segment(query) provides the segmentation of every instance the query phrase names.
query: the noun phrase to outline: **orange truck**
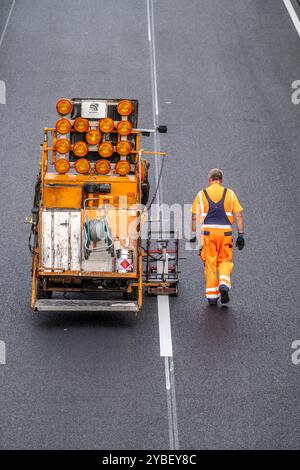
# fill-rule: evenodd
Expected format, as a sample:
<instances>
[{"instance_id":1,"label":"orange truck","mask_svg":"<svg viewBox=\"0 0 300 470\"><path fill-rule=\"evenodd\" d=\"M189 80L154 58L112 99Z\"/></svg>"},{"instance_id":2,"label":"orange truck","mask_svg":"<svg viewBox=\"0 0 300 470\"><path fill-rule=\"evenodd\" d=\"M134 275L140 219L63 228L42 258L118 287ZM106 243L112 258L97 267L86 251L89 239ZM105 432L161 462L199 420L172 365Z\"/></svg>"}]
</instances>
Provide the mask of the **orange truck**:
<instances>
[{"instance_id":1,"label":"orange truck","mask_svg":"<svg viewBox=\"0 0 300 470\"><path fill-rule=\"evenodd\" d=\"M178 284L178 240L175 233L158 231L147 229L145 240L141 239L143 224L151 226L146 205L148 201L150 188L148 177L149 163L142 156L159 154L163 159L165 154L158 152L147 152L141 149L141 136L157 132L167 132L166 126L160 126L156 129L138 129L138 101L133 99L109 99L75 98L58 100L56 107L59 117L54 127L44 128L44 141L41 147L40 170L36 180L32 215L26 220L31 226L29 246L33 258L31 308L36 311L124 311L139 312L143 302L143 293L154 294L177 294Z\"/></svg>"}]
</instances>

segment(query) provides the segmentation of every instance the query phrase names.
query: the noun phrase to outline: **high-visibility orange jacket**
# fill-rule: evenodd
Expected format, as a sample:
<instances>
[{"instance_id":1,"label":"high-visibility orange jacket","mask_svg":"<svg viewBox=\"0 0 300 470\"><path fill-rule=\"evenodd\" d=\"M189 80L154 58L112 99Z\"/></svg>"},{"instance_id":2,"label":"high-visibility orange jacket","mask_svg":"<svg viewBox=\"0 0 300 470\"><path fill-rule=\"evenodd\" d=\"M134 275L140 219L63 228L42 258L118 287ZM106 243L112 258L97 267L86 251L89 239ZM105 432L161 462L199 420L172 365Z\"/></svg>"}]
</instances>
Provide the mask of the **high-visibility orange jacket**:
<instances>
[{"instance_id":1,"label":"high-visibility orange jacket","mask_svg":"<svg viewBox=\"0 0 300 470\"><path fill-rule=\"evenodd\" d=\"M233 268L232 257L232 251L233 243L232 232L233 214L243 210L233 190L224 188L220 183L213 183L205 190L201 190L197 195L192 206L192 210L193 214L198 215L203 219L201 234L201 242L202 248L200 254L205 267L206 287L206 295L207 299L217 299L219 296L219 286L224 285L231 289L231 272Z\"/></svg>"},{"instance_id":2,"label":"high-visibility orange jacket","mask_svg":"<svg viewBox=\"0 0 300 470\"><path fill-rule=\"evenodd\" d=\"M209 228L231 228L231 224L233 223L233 214L237 212L241 212L243 209L236 195L233 190L227 188L226 196L224 202L224 207L229 223L227 226L215 224L208 226L205 222L205 218L207 215L209 207L209 204L202 189L196 196L192 206L192 213L201 217L204 217L203 225ZM217 202L221 199L224 191L224 187L218 183L213 183L206 188L208 195L212 201Z\"/></svg>"}]
</instances>

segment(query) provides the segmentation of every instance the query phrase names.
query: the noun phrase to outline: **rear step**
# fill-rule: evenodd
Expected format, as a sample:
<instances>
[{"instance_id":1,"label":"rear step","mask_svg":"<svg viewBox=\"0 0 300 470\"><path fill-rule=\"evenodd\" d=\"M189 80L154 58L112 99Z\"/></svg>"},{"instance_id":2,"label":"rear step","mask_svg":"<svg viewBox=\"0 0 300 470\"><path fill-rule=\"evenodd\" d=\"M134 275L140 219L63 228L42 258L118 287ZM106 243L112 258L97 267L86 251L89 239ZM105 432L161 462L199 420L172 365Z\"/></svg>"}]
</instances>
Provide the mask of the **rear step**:
<instances>
[{"instance_id":1,"label":"rear step","mask_svg":"<svg viewBox=\"0 0 300 470\"><path fill-rule=\"evenodd\" d=\"M139 310L137 302L131 301L118 301L96 300L55 299L54 299L36 299L34 310L43 311L111 311L116 312L123 311L138 312Z\"/></svg>"}]
</instances>

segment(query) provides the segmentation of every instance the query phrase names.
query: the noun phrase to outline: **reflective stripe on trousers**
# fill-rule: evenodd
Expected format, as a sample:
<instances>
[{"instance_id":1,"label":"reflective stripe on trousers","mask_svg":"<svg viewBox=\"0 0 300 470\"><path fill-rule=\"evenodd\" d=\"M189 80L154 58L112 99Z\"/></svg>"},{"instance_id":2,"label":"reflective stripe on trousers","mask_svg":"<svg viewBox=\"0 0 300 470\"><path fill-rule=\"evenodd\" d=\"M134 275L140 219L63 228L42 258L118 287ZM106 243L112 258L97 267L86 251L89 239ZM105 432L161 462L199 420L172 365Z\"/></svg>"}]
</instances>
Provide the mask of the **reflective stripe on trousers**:
<instances>
[{"instance_id":1,"label":"reflective stripe on trousers","mask_svg":"<svg viewBox=\"0 0 300 470\"><path fill-rule=\"evenodd\" d=\"M232 257L233 253L232 252L233 244L232 231L211 228L202 232L202 240L203 244L201 252L201 258L204 264L206 281L206 296L208 299L219 298L219 285L223 284L230 288L231 284L230 275L233 268Z\"/></svg>"}]
</instances>

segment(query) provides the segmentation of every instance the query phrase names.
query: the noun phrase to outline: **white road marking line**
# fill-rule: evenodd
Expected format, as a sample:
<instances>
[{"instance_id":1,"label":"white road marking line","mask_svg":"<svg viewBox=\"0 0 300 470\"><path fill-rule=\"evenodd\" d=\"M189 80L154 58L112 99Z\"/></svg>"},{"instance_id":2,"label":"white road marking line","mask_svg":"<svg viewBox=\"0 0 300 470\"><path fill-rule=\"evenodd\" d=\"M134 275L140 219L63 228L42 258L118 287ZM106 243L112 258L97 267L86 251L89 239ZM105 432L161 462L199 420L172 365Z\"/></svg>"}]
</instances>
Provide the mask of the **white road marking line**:
<instances>
[{"instance_id":1,"label":"white road marking line","mask_svg":"<svg viewBox=\"0 0 300 470\"><path fill-rule=\"evenodd\" d=\"M166 356L165 361L165 371L166 385L166 389L169 390L170 390L171 386L170 381L170 373L169 366L167 358L168 359Z\"/></svg>"},{"instance_id":2,"label":"white road marking line","mask_svg":"<svg viewBox=\"0 0 300 470\"><path fill-rule=\"evenodd\" d=\"M0 38L0 48L1 48L4 38L6 32L10 19L11 15L15 5L15 0L13 0L9 12L4 28Z\"/></svg>"},{"instance_id":3,"label":"white road marking line","mask_svg":"<svg viewBox=\"0 0 300 470\"><path fill-rule=\"evenodd\" d=\"M179 448L178 428L177 419L176 397L175 394L175 387L174 366L172 357L165 357L165 368L166 380L167 398L168 416L169 438L170 445L170 449L178 450Z\"/></svg>"},{"instance_id":4,"label":"white road marking line","mask_svg":"<svg viewBox=\"0 0 300 470\"><path fill-rule=\"evenodd\" d=\"M169 358L165 358L168 360L170 373L170 397L172 414L173 430L173 436L174 440L173 444L173 448L177 450L179 449L179 439L178 430L177 409L176 399L175 382L175 372L173 356Z\"/></svg>"},{"instance_id":5,"label":"white road marking line","mask_svg":"<svg viewBox=\"0 0 300 470\"><path fill-rule=\"evenodd\" d=\"M153 10L153 0L147 0L148 26L148 32L150 28L151 33L149 41L153 42L152 43L152 47L150 48L151 52L152 60L152 76L154 88L152 96L155 102L155 107L156 125L157 123L157 118L159 114L158 99L157 75L156 54L155 39L154 22L153 17L154 19Z\"/></svg>"},{"instance_id":6,"label":"white road marking line","mask_svg":"<svg viewBox=\"0 0 300 470\"><path fill-rule=\"evenodd\" d=\"M158 103L158 95L156 58L155 39L154 23L152 19L153 17L153 4L152 0L147 0L147 8L148 30L148 35L150 51L151 82L152 90L153 123L153 127L157 129L158 123L159 108ZM154 135L154 152L160 151L160 138L156 131ZM158 181L159 173L159 161L161 157L156 156L154 157L155 169L155 174L156 182ZM157 193L156 200L157 204L160 205L160 198L162 195L162 188L160 187ZM159 219L159 212L153 214L155 219ZM152 228L154 229L154 225Z\"/></svg>"},{"instance_id":7,"label":"white road marking line","mask_svg":"<svg viewBox=\"0 0 300 470\"><path fill-rule=\"evenodd\" d=\"M148 22L147 20L148 30L148 39L150 42L152 38L151 33L150 18L150 4L149 0L147 0L147 16Z\"/></svg>"},{"instance_id":8,"label":"white road marking line","mask_svg":"<svg viewBox=\"0 0 300 470\"><path fill-rule=\"evenodd\" d=\"M293 6L292 5L290 0L283 0L284 3L290 16L292 20L296 30L299 36L300 36L300 21L297 14L296 13Z\"/></svg>"},{"instance_id":9,"label":"white road marking line","mask_svg":"<svg viewBox=\"0 0 300 470\"><path fill-rule=\"evenodd\" d=\"M175 386L174 365L172 357L165 357L165 369L166 383L167 397L168 417L169 439L170 445L170 449L178 450L179 448L178 428L177 417L176 399L175 390Z\"/></svg>"},{"instance_id":10,"label":"white road marking line","mask_svg":"<svg viewBox=\"0 0 300 470\"><path fill-rule=\"evenodd\" d=\"M170 315L169 302L169 297L165 295L158 295L157 299L158 303L158 312L159 326L160 348L160 357L169 357L173 356L172 344L171 329Z\"/></svg>"},{"instance_id":11,"label":"white road marking line","mask_svg":"<svg viewBox=\"0 0 300 470\"><path fill-rule=\"evenodd\" d=\"M169 296L157 296L158 306L159 335L160 343L160 355L165 358L165 373L167 397L168 417L169 437L170 449L179 449L177 413L174 366L170 315L169 300ZM158 96L157 72L155 39L154 18L153 9L153 0L147 0L148 39L149 41L151 74L152 96L153 118L153 124L155 129L159 125L158 120L159 113ZM160 151L160 139L157 131L154 135L154 152ZM159 157L155 156L155 175L156 183L158 182L159 168ZM162 203L163 198L161 185L157 195L157 201L158 205ZM164 219L163 214L161 214L162 222Z\"/></svg>"}]
</instances>

